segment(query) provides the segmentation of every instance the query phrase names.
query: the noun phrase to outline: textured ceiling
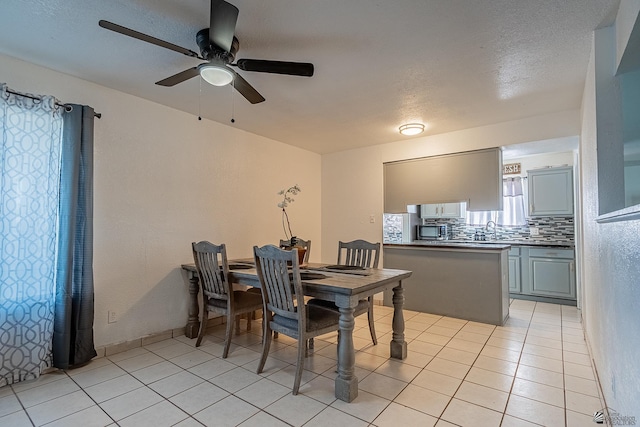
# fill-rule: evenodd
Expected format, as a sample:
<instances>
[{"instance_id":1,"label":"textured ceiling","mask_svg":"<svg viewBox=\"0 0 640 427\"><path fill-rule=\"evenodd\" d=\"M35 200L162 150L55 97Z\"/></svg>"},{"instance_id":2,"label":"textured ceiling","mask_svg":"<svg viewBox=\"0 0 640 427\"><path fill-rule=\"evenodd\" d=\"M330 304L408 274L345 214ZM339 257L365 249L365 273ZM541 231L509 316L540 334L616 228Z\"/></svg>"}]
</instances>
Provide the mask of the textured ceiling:
<instances>
[{"instance_id":1,"label":"textured ceiling","mask_svg":"<svg viewBox=\"0 0 640 427\"><path fill-rule=\"evenodd\" d=\"M234 115L234 127L319 153L325 153L400 140L398 125L414 121L427 122L426 136L559 111L579 109L590 49L591 30L611 19L620 0L270 0L266 1L230 0L240 10L236 31L241 46L236 58L267 59L315 63L315 74L312 78L245 72L240 72L267 100L253 106L229 87L216 88L203 83L199 102L200 78L195 78L168 89L153 83L202 62L98 27L98 20L105 19L198 52L194 34L209 25L209 0L3 0L0 16L0 53L27 61L194 114L227 124Z\"/></svg>"}]
</instances>

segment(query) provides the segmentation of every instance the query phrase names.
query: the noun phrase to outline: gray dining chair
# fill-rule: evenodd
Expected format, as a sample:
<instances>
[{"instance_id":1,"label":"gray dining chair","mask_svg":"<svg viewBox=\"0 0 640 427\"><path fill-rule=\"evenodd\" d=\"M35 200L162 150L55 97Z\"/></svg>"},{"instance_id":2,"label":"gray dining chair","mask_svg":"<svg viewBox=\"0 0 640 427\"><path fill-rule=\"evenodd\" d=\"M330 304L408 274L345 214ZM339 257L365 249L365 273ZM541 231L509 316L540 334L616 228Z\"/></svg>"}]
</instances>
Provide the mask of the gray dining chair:
<instances>
[{"instance_id":1,"label":"gray dining chair","mask_svg":"<svg viewBox=\"0 0 640 427\"><path fill-rule=\"evenodd\" d=\"M304 263L308 263L310 254L311 240L305 240L297 238L296 247L300 247L305 249L306 251L304 255ZM280 248L290 248L291 246L291 239L285 240L280 239Z\"/></svg>"},{"instance_id":2,"label":"gray dining chair","mask_svg":"<svg viewBox=\"0 0 640 427\"><path fill-rule=\"evenodd\" d=\"M262 308L263 304L261 295L240 290L233 290L233 286L229 281L229 270L225 244L216 245L207 241L192 242L193 255L202 291L202 303L200 329L196 343L196 347L200 346L205 331L209 313L213 313L226 316L226 329L223 358L227 358L234 327L234 319L244 313L251 313Z\"/></svg>"},{"instance_id":3,"label":"gray dining chair","mask_svg":"<svg viewBox=\"0 0 640 427\"><path fill-rule=\"evenodd\" d=\"M378 268L380 253L380 243L373 243L360 239L349 242L345 242L339 241L338 257L337 262L338 265L354 266L366 268ZM373 295L366 299L360 300L354 311L354 318L367 312L370 332L373 344L377 346L377 338L375 328L373 306ZM338 307L332 302L314 298L306 304L321 306L339 312ZM314 345L312 338L309 342L309 348L313 349Z\"/></svg>"},{"instance_id":4,"label":"gray dining chair","mask_svg":"<svg viewBox=\"0 0 640 427\"><path fill-rule=\"evenodd\" d=\"M307 354L306 341L311 338L338 330L339 314L332 310L326 309L320 306L306 306L301 281L297 251L291 251L283 250L273 245L268 245L261 248L254 246L254 253L256 268L262 291L264 316L263 321L264 329L262 354L257 370L258 375L262 372L268 356L272 337L271 331L284 334L298 341L296 372L292 393L294 395L298 394L305 358Z\"/></svg>"},{"instance_id":5,"label":"gray dining chair","mask_svg":"<svg viewBox=\"0 0 640 427\"><path fill-rule=\"evenodd\" d=\"M306 249L303 262L308 264L309 260L310 250L311 244L311 240L297 239L296 247L300 247ZM281 239L279 245L281 249L291 248L291 239L285 240ZM247 291L257 293L259 294L262 291L258 288L251 288ZM250 317L249 315L247 320L249 323L252 319L256 319L255 311ZM278 338L277 333L275 333L273 338ZM250 325L250 323L247 324Z\"/></svg>"}]
</instances>

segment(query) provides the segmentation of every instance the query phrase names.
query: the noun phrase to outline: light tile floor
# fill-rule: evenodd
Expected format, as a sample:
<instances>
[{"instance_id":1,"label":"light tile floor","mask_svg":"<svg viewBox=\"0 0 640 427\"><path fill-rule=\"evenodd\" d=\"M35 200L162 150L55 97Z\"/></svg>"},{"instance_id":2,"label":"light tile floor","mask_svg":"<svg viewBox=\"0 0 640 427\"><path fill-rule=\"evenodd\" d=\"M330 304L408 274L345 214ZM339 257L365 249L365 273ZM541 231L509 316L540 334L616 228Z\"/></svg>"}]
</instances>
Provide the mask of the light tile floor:
<instances>
[{"instance_id":1,"label":"light tile floor","mask_svg":"<svg viewBox=\"0 0 640 427\"><path fill-rule=\"evenodd\" d=\"M388 358L392 318L392 308L376 306L375 311L379 345L371 345L366 316L357 317L354 338L356 349L356 373L359 379L359 396L352 404L336 400L333 392L336 364L336 333L317 339L315 350L306 361L300 394L291 396L296 356L295 342L283 335L272 345L265 371L260 375L255 374L261 347L260 324L256 322L251 332L244 331L234 338L229 358L221 359L224 326L212 329L198 349L194 340L182 336L95 360L80 369L49 373L34 381L0 388L0 426L201 426L391 426L578 426L593 425L592 413L604 407L584 339L578 310L574 307L513 300L510 307L510 318L505 326L499 327L429 314L405 311L406 331L409 355L404 362Z\"/></svg>"}]
</instances>

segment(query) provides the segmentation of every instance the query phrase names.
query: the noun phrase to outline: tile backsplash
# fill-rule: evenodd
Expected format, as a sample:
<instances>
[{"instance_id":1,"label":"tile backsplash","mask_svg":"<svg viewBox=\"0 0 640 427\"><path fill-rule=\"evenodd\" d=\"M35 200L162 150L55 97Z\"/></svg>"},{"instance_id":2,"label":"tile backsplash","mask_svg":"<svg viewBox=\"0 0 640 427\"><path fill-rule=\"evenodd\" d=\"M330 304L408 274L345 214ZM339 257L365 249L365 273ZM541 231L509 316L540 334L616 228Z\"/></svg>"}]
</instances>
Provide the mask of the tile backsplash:
<instances>
[{"instance_id":1,"label":"tile backsplash","mask_svg":"<svg viewBox=\"0 0 640 427\"><path fill-rule=\"evenodd\" d=\"M527 218L527 225L515 227L511 226L506 227L496 226L496 234L498 239L505 240L539 242L547 242L574 243L574 218L571 216L567 217L545 217ZM448 224L452 232L452 239L459 240L472 240L477 228L484 230L484 226L475 226L467 225L463 219L427 219L424 224ZM530 236L530 227L538 228L539 232L539 236Z\"/></svg>"}]
</instances>

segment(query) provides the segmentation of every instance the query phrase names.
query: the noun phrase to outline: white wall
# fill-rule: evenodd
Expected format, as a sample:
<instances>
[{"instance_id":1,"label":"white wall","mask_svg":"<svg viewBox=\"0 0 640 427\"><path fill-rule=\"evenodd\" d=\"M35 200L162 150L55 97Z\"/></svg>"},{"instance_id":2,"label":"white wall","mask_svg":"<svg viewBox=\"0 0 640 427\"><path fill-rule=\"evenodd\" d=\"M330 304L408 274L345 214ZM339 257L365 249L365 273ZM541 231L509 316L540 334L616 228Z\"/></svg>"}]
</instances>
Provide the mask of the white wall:
<instances>
[{"instance_id":1,"label":"white wall","mask_svg":"<svg viewBox=\"0 0 640 427\"><path fill-rule=\"evenodd\" d=\"M637 310L640 305L640 224L638 220L599 224L596 220L601 212L599 193L600 174L607 174L608 170L598 171L598 156L602 149L598 147L598 134L597 123L601 123L601 114L616 110L603 105L596 106L596 101L603 102L597 98L595 72L597 56L592 53L583 97L581 142L579 152L581 177L580 202L583 211L582 225L579 231L582 243L583 317L586 337L590 344L607 406L615 409L621 416L636 416L636 423L640 418L640 365L637 360L640 349L640 317Z\"/></svg>"},{"instance_id":2,"label":"white wall","mask_svg":"<svg viewBox=\"0 0 640 427\"><path fill-rule=\"evenodd\" d=\"M323 155L322 160L322 261L335 262L337 251L337 242L360 238L372 241L382 241L383 185L383 163L391 161L523 143L579 135L579 111L567 111L547 115L444 134L403 140L387 144ZM370 223L370 215L374 216L376 223Z\"/></svg>"},{"instance_id":3,"label":"white wall","mask_svg":"<svg viewBox=\"0 0 640 427\"><path fill-rule=\"evenodd\" d=\"M526 177L528 169L529 170L551 167L564 166L573 166L574 160L574 152L570 151L564 152L539 154L507 159L503 159L503 164L514 163L521 163L521 174L515 174L505 175L505 177L514 177L521 176Z\"/></svg>"},{"instance_id":4,"label":"white wall","mask_svg":"<svg viewBox=\"0 0 640 427\"><path fill-rule=\"evenodd\" d=\"M310 254L313 261L320 258L321 159L319 155L207 120L199 121L194 116L72 77L0 55L1 78L14 90L54 95L63 101L92 105L103 116L95 121L95 187L94 212L95 342L97 346L120 342L185 325L188 311L187 285L179 265L192 262L191 241L205 239L217 243L226 242L229 257L251 257L253 244L277 243L283 237L278 191L298 183L303 190L288 210L295 234L313 241L318 250ZM115 310L119 319L117 323L107 324L107 310Z\"/></svg>"}]
</instances>

